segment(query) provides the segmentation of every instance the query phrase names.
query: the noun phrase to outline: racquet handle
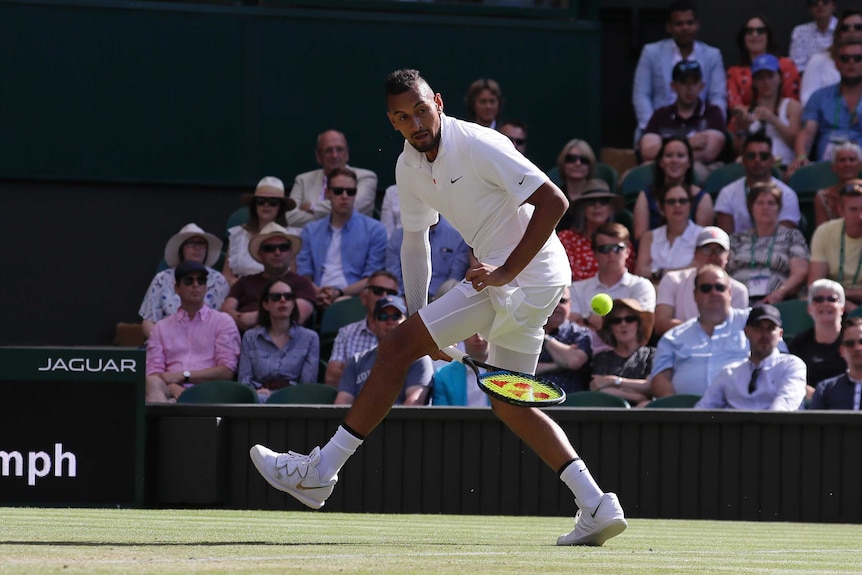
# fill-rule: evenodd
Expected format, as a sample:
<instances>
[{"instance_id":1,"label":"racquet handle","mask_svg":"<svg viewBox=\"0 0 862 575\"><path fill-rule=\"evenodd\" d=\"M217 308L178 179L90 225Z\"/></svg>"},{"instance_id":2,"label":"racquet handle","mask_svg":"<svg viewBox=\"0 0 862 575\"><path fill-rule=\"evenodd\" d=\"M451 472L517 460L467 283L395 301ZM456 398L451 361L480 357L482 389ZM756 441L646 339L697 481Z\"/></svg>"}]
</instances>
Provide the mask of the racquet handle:
<instances>
[{"instance_id":1,"label":"racquet handle","mask_svg":"<svg viewBox=\"0 0 862 575\"><path fill-rule=\"evenodd\" d=\"M464 358L469 357L467 353L453 346L449 346L440 350L450 356L454 360L463 363Z\"/></svg>"}]
</instances>

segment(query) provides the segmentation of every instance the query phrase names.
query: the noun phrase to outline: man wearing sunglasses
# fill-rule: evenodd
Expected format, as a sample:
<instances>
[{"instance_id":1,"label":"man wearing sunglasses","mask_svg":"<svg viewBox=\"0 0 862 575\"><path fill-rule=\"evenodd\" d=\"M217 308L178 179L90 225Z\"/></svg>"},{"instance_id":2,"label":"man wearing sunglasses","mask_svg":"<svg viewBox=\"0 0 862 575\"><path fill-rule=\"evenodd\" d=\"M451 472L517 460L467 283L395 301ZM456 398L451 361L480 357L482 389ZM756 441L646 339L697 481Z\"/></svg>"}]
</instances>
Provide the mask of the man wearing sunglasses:
<instances>
[{"instance_id":1,"label":"man wearing sunglasses","mask_svg":"<svg viewBox=\"0 0 862 575\"><path fill-rule=\"evenodd\" d=\"M399 283L395 276L386 270L377 270L368 277L365 287L358 296L366 310L366 316L360 320L346 325L340 328L333 343L331 355L328 359L324 382L328 385L336 387L339 382L347 361L352 357L376 346L378 342L377 336L371 327L376 303L383 298L397 296L399 292Z\"/></svg>"},{"instance_id":2,"label":"man wearing sunglasses","mask_svg":"<svg viewBox=\"0 0 862 575\"><path fill-rule=\"evenodd\" d=\"M298 324L303 325L311 316L316 298L316 291L310 280L290 270L290 263L302 240L297 236L275 222L271 222L262 228L259 234L249 242L248 251L252 258L263 265L263 272L241 277L233 284L221 310L233 318L242 333L257 325L260 299L270 279L279 278L289 285L296 297L296 304L299 315Z\"/></svg>"},{"instance_id":3,"label":"man wearing sunglasses","mask_svg":"<svg viewBox=\"0 0 862 575\"><path fill-rule=\"evenodd\" d=\"M862 178L849 181L839 189L839 194L842 211L842 217L828 221L817 227L811 239L811 259L808 280L809 285L819 279L827 278L836 281L844 288L846 300L845 308L849 313L862 303Z\"/></svg>"},{"instance_id":4,"label":"man wearing sunglasses","mask_svg":"<svg viewBox=\"0 0 862 575\"><path fill-rule=\"evenodd\" d=\"M723 269L727 267L729 256L729 235L723 230L715 226L706 226L698 235L691 268L670 271L663 277L657 288L654 334L658 337L670 329L698 315L698 311L694 296L694 283L697 270L707 264L713 264ZM731 306L735 308L749 308L748 288L742 283L730 277L731 291Z\"/></svg>"},{"instance_id":5,"label":"man wearing sunglasses","mask_svg":"<svg viewBox=\"0 0 862 575\"><path fill-rule=\"evenodd\" d=\"M772 150L772 138L764 133L756 132L747 136L743 145L742 164L745 175L725 186L718 193L715 204L716 225L730 234L747 231L755 226L748 208L747 199L750 188L755 184L770 182L782 191L782 205L778 217L780 224L789 227L798 227L801 216L798 197L794 190L772 174L775 160Z\"/></svg>"},{"instance_id":6,"label":"man wearing sunglasses","mask_svg":"<svg viewBox=\"0 0 862 575\"><path fill-rule=\"evenodd\" d=\"M152 330L147 344L146 361L146 402L173 402L188 387L197 383L214 380L231 380L235 376L240 350L240 334L230 315L212 309L204 304L208 271L204 264L187 259L175 268L176 292L180 299L180 306L176 313L157 322Z\"/></svg>"},{"instance_id":7,"label":"man wearing sunglasses","mask_svg":"<svg viewBox=\"0 0 862 575\"><path fill-rule=\"evenodd\" d=\"M783 335L781 314L778 309L768 303L752 308L746 321L744 332L750 346L750 354L746 361L725 367L716 375L695 407L699 409L725 409L787 411L796 411L801 408L806 394L806 366L802 359L789 353L781 353L777 347Z\"/></svg>"},{"instance_id":8,"label":"man wearing sunglasses","mask_svg":"<svg viewBox=\"0 0 862 575\"><path fill-rule=\"evenodd\" d=\"M833 145L846 141L852 141L862 146L862 37L856 35L842 40L835 51L835 64L841 78L839 83L819 89L813 93L804 108L801 120L802 128L796 138L795 147L796 158L789 168L790 172L808 164L813 144L817 141L817 147L813 157L818 161L830 160Z\"/></svg>"},{"instance_id":9,"label":"man wearing sunglasses","mask_svg":"<svg viewBox=\"0 0 862 575\"><path fill-rule=\"evenodd\" d=\"M701 100L717 106L721 111L722 117L726 116L726 75L721 53L719 49L696 40L699 24L695 4L687 0L676 0L670 3L666 28L670 38L644 45L635 71L632 97L638 124L635 139L636 145L655 110L674 103L677 95L671 90L672 70L675 62L696 60L701 66L704 85L699 94Z\"/></svg>"},{"instance_id":10,"label":"man wearing sunglasses","mask_svg":"<svg viewBox=\"0 0 862 575\"><path fill-rule=\"evenodd\" d=\"M744 329L750 310L731 308L731 287L729 275L723 268L709 263L697 271L694 284L694 297L698 311L698 317L689 320L669 330L659 340L652 370L652 392L656 398L679 394L703 395L708 385L720 370L732 363L745 360L749 353L749 343L744 334Z\"/></svg>"},{"instance_id":11,"label":"man wearing sunglasses","mask_svg":"<svg viewBox=\"0 0 862 575\"><path fill-rule=\"evenodd\" d=\"M590 278L574 282L571 286L572 298L570 320L590 329L594 354L610 348L597 335L603 324L603 318L593 313L591 305L592 298L599 293L606 293L613 299L631 298L636 300L644 310L653 312L655 308L656 294L653 284L647 279L631 273L626 269L626 262L632 249L628 229L619 223L612 222L601 225L592 236L592 246L598 266L598 273Z\"/></svg>"},{"instance_id":12,"label":"man wearing sunglasses","mask_svg":"<svg viewBox=\"0 0 862 575\"><path fill-rule=\"evenodd\" d=\"M833 37L838 21L834 14L837 3L833 0L805 0L813 19L814 20L796 26L792 29L789 55L793 60L800 74L806 71L808 63L812 56L827 49L832 45Z\"/></svg>"},{"instance_id":13,"label":"man wearing sunglasses","mask_svg":"<svg viewBox=\"0 0 862 575\"><path fill-rule=\"evenodd\" d=\"M503 122L497 129L511 140L516 149L523 154L526 154L527 136L527 125L519 120L511 119Z\"/></svg>"},{"instance_id":14,"label":"man wearing sunglasses","mask_svg":"<svg viewBox=\"0 0 862 575\"><path fill-rule=\"evenodd\" d=\"M862 317L850 316L843 323L839 338L841 344L840 353L847 363L847 371L843 374L823 381L817 384L808 409L815 410L848 410L859 411L862 406Z\"/></svg>"},{"instance_id":15,"label":"man wearing sunglasses","mask_svg":"<svg viewBox=\"0 0 862 575\"><path fill-rule=\"evenodd\" d=\"M331 213L331 204L326 195L327 183L327 173L336 168L346 168L356 174L356 210L367 216L372 216L378 180L377 176L373 171L349 166L349 148L344 134L335 130L327 130L318 135L316 144L315 157L321 168L300 174L296 178L290 192L290 198L296 202L296 208L287 213L288 226L303 227L312 221L324 218Z\"/></svg>"},{"instance_id":16,"label":"man wearing sunglasses","mask_svg":"<svg viewBox=\"0 0 862 575\"><path fill-rule=\"evenodd\" d=\"M377 358L377 345L362 353L354 355L348 360L338 384L338 392L334 404L339 405L351 405L366 381ZM403 386L395 401L395 405L424 405L434 372L431 359L426 355L416 360L409 366ZM407 308L403 299L396 296L386 296L377 301L369 324L371 329L379 340L391 332L407 318Z\"/></svg>"},{"instance_id":17,"label":"man wearing sunglasses","mask_svg":"<svg viewBox=\"0 0 862 575\"><path fill-rule=\"evenodd\" d=\"M357 295L365 287L365 280L373 271L384 268L387 240L385 227L379 221L354 211L358 191L358 177L351 169L338 167L327 173L326 199L330 202L331 210L329 216L310 223L302 229L302 245L297 258L297 271L311 280L317 291L317 306L325 309L340 297Z\"/></svg>"},{"instance_id":18,"label":"man wearing sunglasses","mask_svg":"<svg viewBox=\"0 0 862 575\"><path fill-rule=\"evenodd\" d=\"M704 181L712 164L718 160L726 141L724 112L718 107L701 99L700 94L704 86L700 64L694 60L679 61L673 68L671 87L677 97L673 104L656 109L644 129L644 134L638 145L642 160L646 162L655 160L663 144L663 139L674 136L686 139L691 147L695 162L694 169L699 180Z\"/></svg>"}]
</instances>

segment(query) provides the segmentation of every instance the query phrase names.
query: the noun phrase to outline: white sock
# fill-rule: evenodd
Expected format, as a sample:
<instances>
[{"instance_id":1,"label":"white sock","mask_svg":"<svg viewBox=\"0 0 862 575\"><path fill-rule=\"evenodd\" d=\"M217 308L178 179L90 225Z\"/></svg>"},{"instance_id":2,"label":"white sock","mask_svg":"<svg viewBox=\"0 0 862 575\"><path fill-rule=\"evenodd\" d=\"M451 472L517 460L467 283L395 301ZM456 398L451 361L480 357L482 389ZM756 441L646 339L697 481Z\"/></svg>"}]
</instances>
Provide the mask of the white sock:
<instances>
[{"instance_id":1,"label":"white sock","mask_svg":"<svg viewBox=\"0 0 862 575\"><path fill-rule=\"evenodd\" d=\"M582 509L587 508L592 509L598 505L603 493L591 475L582 459L578 458L566 467L560 475L561 480L567 485L574 495L577 503L578 507Z\"/></svg>"},{"instance_id":2,"label":"white sock","mask_svg":"<svg viewBox=\"0 0 862 575\"><path fill-rule=\"evenodd\" d=\"M321 481L325 482L334 478L346 462L356 451L363 441L345 429L340 425L336 432L327 444L320 450L320 461L317 466L317 470Z\"/></svg>"}]
</instances>

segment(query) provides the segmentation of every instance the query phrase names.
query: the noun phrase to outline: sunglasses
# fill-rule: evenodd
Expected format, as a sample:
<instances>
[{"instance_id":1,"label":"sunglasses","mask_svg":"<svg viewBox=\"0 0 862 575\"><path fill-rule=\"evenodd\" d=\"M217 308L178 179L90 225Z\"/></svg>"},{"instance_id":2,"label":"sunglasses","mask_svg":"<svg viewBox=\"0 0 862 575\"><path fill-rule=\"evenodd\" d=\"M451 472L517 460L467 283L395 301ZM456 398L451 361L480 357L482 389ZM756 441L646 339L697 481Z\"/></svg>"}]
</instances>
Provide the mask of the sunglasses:
<instances>
[{"instance_id":1,"label":"sunglasses","mask_svg":"<svg viewBox=\"0 0 862 575\"><path fill-rule=\"evenodd\" d=\"M207 277L203 276L185 276L181 279L181 283L185 286L191 286L196 284L199 286L206 286L207 282Z\"/></svg>"},{"instance_id":2,"label":"sunglasses","mask_svg":"<svg viewBox=\"0 0 862 575\"><path fill-rule=\"evenodd\" d=\"M518 138L510 137L509 139L516 145L524 145L526 142L526 138Z\"/></svg>"},{"instance_id":3,"label":"sunglasses","mask_svg":"<svg viewBox=\"0 0 862 575\"><path fill-rule=\"evenodd\" d=\"M288 302L295 301L296 297L294 293L290 292L271 292L265 296L271 302L277 302L283 299Z\"/></svg>"},{"instance_id":4,"label":"sunglasses","mask_svg":"<svg viewBox=\"0 0 862 575\"><path fill-rule=\"evenodd\" d=\"M611 199L606 197L602 197L598 198L591 198L582 200L585 206L593 207L598 206L609 206L611 203Z\"/></svg>"},{"instance_id":5,"label":"sunglasses","mask_svg":"<svg viewBox=\"0 0 862 575\"><path fill-rule=\"evenodd\" d=\"M626 249L627 245L621 242L614 244L608 244L597 246L596 249L597 252L603 254L608 254L612 252L619 254Z\"/></svg>"},{"instance_id":6,"label":"sunglasses","mask_svg":"<svg viewBox=\"0 0 862 575\"><path fill-rule=\"evenodd\" d=\"M822 303L824 302L835 303L839 302L839 298L836 296L825 296L820 295L812 297L812 301L815 303Z\"/></svg>"},{"instance_id":7,"label":"sunglasses","mask_svg":"<svg viewBox=\"0 0 862 575\"><path fill-rule=\"evenodd\" d=\"M374 295L379 297L384 295L393 296L397 296L399 291L379 286L367 286L366 289L370 290Z\"/></svg>"},{"instance_id":8,"label":"sunglasses","mask_svg":"<svg viewBox=\"0 0 862 575\"><path fill-rule=\"evenodd\" d=\"M576 154L570 154L565 155L564 162L567 163L580 163L583 165L590 165L591 161L590 158L584 155Z\"/></svg>"},{"instance_id":9,"label":"sunglasses","mask_svg":"<svg viewBox=\"0 0 862 575\"><path fill-rule=\"evenodd\" d=\"M254 199L257 206L261 206L268 205L274 207L278 206L283 202L280 198L269 197L258 197Z\"/></svg>"},{"instance_id":10,"label":"sunglasses","mask_svg":"<svg viewBox=\"0 0 862 575\"><path fill-rule=\"evenodd\" d=\"M260 250L266 253L275 253L276 251L287 252L291 250L292 246L292 242L284 242L286 243L274 244L265 244L260 246Z\"/></svg>"},{"instance_id":11,"label":"sunglasses","mask_svg":"<svg viewBox=\"0 0 862 575\"><path fill-rule=\"evenodd\" d=\"M681 206L688 205L692 201L688 198L672 198L663 200L663 204L667 206Z\"/></svg>"},{"instance_id":12,"label":"sunglasses","mask_svg":"<svg viewBox=\"0 0 862 575\"><path fill-rule=\"evenodd\" d=\"M862 339L848 339L842 341L842 345L847 348L852 348L856 346L858 344L862 345Z\"/></svg>"},{"instance_id":13,"label":"sunglasses","mask_svg":"<svg viewBox=\"0 0 862 575\"><path fill-rule=\"evenodd\" d=\"M376 319L381 322L390 320L397 321L401 320L404 317L402 313L397 311L390 313L382 312L376 315Z\"/></svg>"},{"instance_id":14,"label":"sunglasses","mask_svg":"<svg viewBox=\"0 0 862 575\"><path fill-rule=\"evenodd\" d=\"M353 187L354 188L338 187L330 187L329 189L332 194L339 196L345 193L350 197L354 197L357 193L357 188Z\"/></svg>"},{"instance_id":15,"label":"sunglasses","mask_svg":"<svg viewBox=\"0 0 862 575\"><path fill-rule=\"evenodd\" d=\"M720 293L724 293L728 289L728 285L719 283L712 284L706 283L698 286L699 291L704 294L710 293L713 289Z\"/></svg>"},{"instance_id":16,"label":"sunglasses","mask_svg":"<svg viewBox=\"0 0 862 575\"><path fill-rule=\"evenodd\" d=\"M767 32L767 28L764 26L757 27L745 27L745 35L765 35Z\"/></svg>"},{"instance_id":17,"label":"sunglasses","mask_svg":"<svg viewBox=\"0 0 862 575\"><path fill-rule=\"evenodd\" d=\"M862 62L862 54L856 54L850 55L845 54L837 56L842 63L848 63L852 61L856 63Z\"/></svg>"},{"instance_id":18,"label":"sunglasses","mask_svg":"<svg viewBox=\"0 0 862 575\"><path fill-rule=\"evenodd\" d=\"M765 161L769 160L772 156L771 152L762 151L760 152L745 152L744 155L745 159L750 160L754 160L759 158L761 161Z\"/></svg>"},{"instance_id":19,"label":"sunglasses","mask_svg":"<svg viewBox=\"0 0 862 575\"><path fill-rule=\"evenodd\" d=\"M204 240L189 240L185 242L184 241L183 246L200 247L208 247L208 243Z\"/></svg>"},{"instance_id":20,"label":"sunglasses","mask_svg":"<svg viewBox=\"0 0 862 575\"><path fill-rule=\"evenodd\" d=\"M840 27L840 31L844 32L855 31L862 31L862 23L858 23L854 24L842 24Z\"/></svg>"},{"instance_id":21,"label":"sunglasses","mask_svg":"<svg viewBox=\"0 0 862 575\"><path fill-rule=\"evenodd\" d=\"M618 325L624 323L622 322L629 323L636 323L639 318L634 315L625 316L615 317L609 320L612 325Z\"/></svg>"}]
</instances>

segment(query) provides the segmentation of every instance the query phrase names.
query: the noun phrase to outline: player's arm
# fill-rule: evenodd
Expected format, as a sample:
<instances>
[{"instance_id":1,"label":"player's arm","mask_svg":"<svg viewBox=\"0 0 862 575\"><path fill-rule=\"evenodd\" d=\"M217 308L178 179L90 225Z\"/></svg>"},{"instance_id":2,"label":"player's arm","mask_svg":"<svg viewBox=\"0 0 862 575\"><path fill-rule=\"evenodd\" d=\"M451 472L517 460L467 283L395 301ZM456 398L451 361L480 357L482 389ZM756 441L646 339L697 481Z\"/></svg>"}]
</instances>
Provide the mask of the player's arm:
<instances>
[{"instance_id":1,"label":"player's arm","mask_svg":"<svg viewBox=\"0 0 862 575\"><path fill-rule=\"evenodd\" d=\"M568 200L560 189L550 181L545 181L525 202L535 206L534 212L522 238L503 265L495 269L485 265L469 270L466 277L472 282L475 289L480 290L488 286L501 286L509 283L530 263L554 231L557 224L568 207Z\"/></svg>"},{"instance_id":2,"label":"player's arm","mask_svg":"<svg viewBox=\"0 0 862 575\"><path fill-rule=\"evenodd\" d=\"M428 290L431 274L431 251L428 227L422 231L414 232L404 230L401 252L401 260L403 284L409 313L413 314L427 304Z\"/></svg>"}]
</instances>

